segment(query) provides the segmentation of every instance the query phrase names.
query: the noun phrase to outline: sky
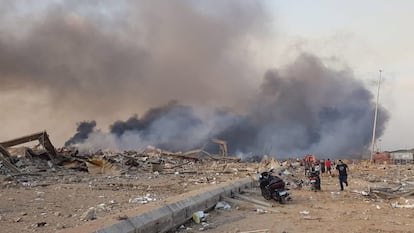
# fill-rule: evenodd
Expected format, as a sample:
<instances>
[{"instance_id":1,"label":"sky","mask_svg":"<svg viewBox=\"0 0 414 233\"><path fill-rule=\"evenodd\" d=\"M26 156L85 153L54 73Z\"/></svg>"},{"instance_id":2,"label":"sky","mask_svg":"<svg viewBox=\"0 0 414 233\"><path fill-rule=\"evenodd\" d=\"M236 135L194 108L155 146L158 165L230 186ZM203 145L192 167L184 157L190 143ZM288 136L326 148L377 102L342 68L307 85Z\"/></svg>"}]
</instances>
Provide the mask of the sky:
<instances>
[{"instance_id":1,"label":"sky","mask_svg":"<svg viewBox=\"0 0 414 233\"><path fill-rule=\"evenodd\" d=\"M62 146L76 131L77 123L83 121L98 121L98 131L107 131L114 122L125 121L135 114L142 116L151 109L166 105L174 99L185 105L231 108L239 114L256 113L257 109L251 110L251 102L263 98L263 77L267 71L277 69L287 77L295 76L295 67L303 54L312 54L304 60L318 60L314 64L321 64L340 78L348 76L362 83L375 97L378 86L379 70L383 70L379 101L380 105L388 111L389 119L384 121L384 128L380 134L377 145L379 150L392 150L413 147L414 129L410 121L414 116L414 110L409 103L413 98L414 70L412 64L414 31L410 30L414 17L411 13L414 6L412 1L313 1L223 1L219 3L208 3L201 1L173 1L169 4L126 1L107 2L99 1L12 1L0 0L0 48L3 55L0 66L0 101L2 129L0 133L0 141L43 130L47 130L56 146ZM95 141L102 141L108 135L100 135ZM327 149L328 140L324 144L315 144ZM343 103L349 107L353 103ZM288 88L296 86L285 84ZM354 97L350 101L358 102ZM280 113L271 113L280 117Z\"/></svg>"}]
</instances>

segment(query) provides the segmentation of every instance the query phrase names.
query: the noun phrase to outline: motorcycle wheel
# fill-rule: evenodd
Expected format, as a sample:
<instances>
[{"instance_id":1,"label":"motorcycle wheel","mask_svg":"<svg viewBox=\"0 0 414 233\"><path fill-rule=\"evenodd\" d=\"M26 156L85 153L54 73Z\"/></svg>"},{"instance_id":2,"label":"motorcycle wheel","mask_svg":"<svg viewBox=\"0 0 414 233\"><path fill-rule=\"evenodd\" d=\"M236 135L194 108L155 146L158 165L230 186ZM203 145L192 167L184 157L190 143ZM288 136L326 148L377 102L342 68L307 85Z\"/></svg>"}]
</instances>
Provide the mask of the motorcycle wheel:
<instances>
[{"instance_id":1,"label":"motorcycle wheel","mask_svg":"<svg viewBox=\"0 0 414 233\"><path fill-rule=\"evenodd\" d=\"M265 188L261 189L262 196L267 200L268 200L272 199L270 191Z\"/></svg>"},{"instance_id":2,"label":"motorcycle wheel","mask_svg":"<svg viewBox=\"0 0 414 233\"><path fill-rule=\"evenodd\" d=\"M285 196L281 196L279 200L279 203L282 204L286 204L286 197Z\"/></svg>"},{"instance_id":3,"label":"motorcycle wheel","mask_svg":"<svg viewBox=\"0 0 414 233\"><path fill-rule=\"evenodd\" d=\"M316 188L314 184L311 184L311 191L316 191Z\"/></svg>"}]
</instances>

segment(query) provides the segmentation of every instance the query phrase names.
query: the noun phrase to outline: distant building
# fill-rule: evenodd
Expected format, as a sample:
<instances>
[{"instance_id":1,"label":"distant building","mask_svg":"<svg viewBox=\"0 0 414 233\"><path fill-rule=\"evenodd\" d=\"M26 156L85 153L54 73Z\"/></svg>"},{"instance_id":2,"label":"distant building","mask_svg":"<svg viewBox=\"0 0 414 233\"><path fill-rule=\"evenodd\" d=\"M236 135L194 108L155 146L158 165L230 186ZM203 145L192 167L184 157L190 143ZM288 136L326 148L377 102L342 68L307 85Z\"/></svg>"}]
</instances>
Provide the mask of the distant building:
<instances>
[{"instance_id":1,"label":"distant building","mask_svg":"<svg viewBox=\"0 0 414 233\"><path fill-rule=\"evenodd\" d=\"M414 163L414 149L410 149L412 150L398 150L389 152L391 161L395 164L401 164Z\"/></svg>"},{"instance_id":2,"label":"distant building","mask_svg":"<svg viewBox=\"0 0 414 233\"><path fill-rule=\"evenodd\" d=\"M410 149L412 150L399 150L387 152L378 152L375 154L373 156L374 163L378 163L397 164L401 164L414 163L414 149Z\"/></svg>"},{"instance_id":3,"label":"distant building","mask_svg":"<svg viewBox=\"0 0 414 233\"><path fill-rule=\"evenodd\" d=\"M373 161L374 163L378 163L382 164L385 163L390 164L391 162L391 157L389 152L378 152L373 155Z\"/></svg>"}]
</instances>

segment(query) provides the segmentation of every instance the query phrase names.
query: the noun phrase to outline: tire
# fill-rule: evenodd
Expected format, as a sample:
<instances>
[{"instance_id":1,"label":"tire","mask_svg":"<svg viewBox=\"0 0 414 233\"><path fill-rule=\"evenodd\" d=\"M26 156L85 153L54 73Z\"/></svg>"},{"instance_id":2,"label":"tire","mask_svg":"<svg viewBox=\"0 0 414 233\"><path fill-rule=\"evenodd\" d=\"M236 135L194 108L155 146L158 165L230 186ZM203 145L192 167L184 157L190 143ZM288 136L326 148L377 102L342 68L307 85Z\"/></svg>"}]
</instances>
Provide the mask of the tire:
<instances>
[{"instance_id":1,"label":"tire","mask_svg":"<svg viewBox=\"0 0 414 233\"><path fill-rule=\"evenodd\" d=\"M262 195L266 200L270 200L272 199L271 194L269 190L265 188L264 188L262 189L261 190Z\"/></svg>"},{"instance_id":2,"label":"tire","mask_svg":"<svg viewBox=\"0 0 414 233\"><path fill-rule=\"evenodd\" d=\"M286 197L285 196L281 196L279 200L279 203L282 204L286 204Z\"/></svg>"}]
</instances>

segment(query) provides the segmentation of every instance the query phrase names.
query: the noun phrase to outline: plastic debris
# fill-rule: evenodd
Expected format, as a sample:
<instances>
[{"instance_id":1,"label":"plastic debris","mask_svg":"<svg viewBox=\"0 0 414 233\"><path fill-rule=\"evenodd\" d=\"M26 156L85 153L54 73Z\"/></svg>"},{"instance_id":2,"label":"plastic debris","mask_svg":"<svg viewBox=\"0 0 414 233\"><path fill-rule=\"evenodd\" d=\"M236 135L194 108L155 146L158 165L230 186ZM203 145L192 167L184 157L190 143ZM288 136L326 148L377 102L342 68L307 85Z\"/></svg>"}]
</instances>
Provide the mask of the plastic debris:
<instances>
[{"instance_id":1,"label":"plastic debris","mask_svg":"<svg viewBox=\"0 0 414 233\"><path fill-rule=\"evenodd\" d=\"M151 194L147 194L146 196L133 198L131 199L129 199L129 203L131 203L146 204L152 201L156 201L156 198L151 197Z\"/></svg>"},{"instance_id":2,"label":"plastic debris","mask_svg":"<svg viewBox=\"0 0 414 233\"><path fill-rule=\"evenodd\" d=\"M83 221L88 221L95 220L97 218L96 213L96 209L94 207L90 207L87 211L82 214L81 219Z\"/></svg>"},{"instance_id":3,"label":"plastic debris","mask_svg":"<svg viewBox=\"0 0 414 233\"><path fill-rule=\"evenodd\" d=\"M194 213L193 214L193 221L198 224L200 224L200 223L205 216L204 212L202 211L198 211Z\"/></svg>"},{"instance_id":4,"label":"plastic debris","mask_svg":"<svg viewBox=\"0 0 414 233\"><path fill-rule=\"evenodd\" d=\"M230 209L231 207L228 203L221 201L222 202L218 202L215 207L215 209Z\"/></svg>"}]
</instances>

